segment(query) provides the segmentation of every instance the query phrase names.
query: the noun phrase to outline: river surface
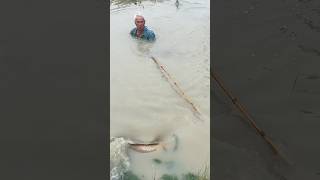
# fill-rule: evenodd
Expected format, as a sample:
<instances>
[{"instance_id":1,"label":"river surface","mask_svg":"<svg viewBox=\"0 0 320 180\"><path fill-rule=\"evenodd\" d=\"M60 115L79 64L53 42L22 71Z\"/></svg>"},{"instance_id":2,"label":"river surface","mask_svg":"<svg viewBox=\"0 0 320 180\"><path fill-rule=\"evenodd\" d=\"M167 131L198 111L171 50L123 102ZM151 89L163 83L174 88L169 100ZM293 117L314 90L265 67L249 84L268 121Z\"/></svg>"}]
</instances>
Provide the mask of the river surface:
<instances>
[{"instance_id":1,"label":"river surface","mask_svg":"<svg viewBox=\"0 0 320 180\"><path fill-rule=\"evenodd\" d=\"M111 155L111 169L119 165L115 159L120 158L125 159L125 167L136 174L142 179L158 179L164 174L175 174L179 175L191 172L196 172L210 165L210 72L210 0L180 0L178 4L172 0L166 1L112 1L110 8L110 120L110 136L142 142L150 142L157 140L166 143L167 151L160 149L151 153L141 153L128 149L114 150L124 141L118 141L120 144L111 144L111 152L118 152ZM131 38L129 32L135 26L133 16L140 11L145 17L147 26L154 30L157 39L155 43L148 43ZM158 61L174 79L192 102L200 110L200 115L196 115L191 105L174 90L150 56L155 57Z\"/></svg>"}]
</instances>

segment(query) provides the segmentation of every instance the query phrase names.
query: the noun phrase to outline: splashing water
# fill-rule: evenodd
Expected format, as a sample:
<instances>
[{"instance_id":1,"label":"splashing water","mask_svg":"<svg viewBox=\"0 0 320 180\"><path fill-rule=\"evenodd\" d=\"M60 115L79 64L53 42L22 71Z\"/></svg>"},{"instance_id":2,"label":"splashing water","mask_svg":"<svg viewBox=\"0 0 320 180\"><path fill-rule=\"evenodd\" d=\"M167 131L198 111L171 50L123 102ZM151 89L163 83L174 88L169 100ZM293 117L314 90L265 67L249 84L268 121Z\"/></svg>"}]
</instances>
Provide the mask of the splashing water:
<instances>
[{"instance_id":1,"label":"splashing water","mask_svg":"<svg viewBox=\"0 0 320 180\"><path fill-rule=\"evenodd\" d=\"M110 170L111 168L110 175L110 180L121 180L124 175L124 173L128 171L130 164L128 153L128 141L121 137L119 138L112 137L110 141Z\"/></svg>"},{"instance_id":2,"label":"splashing water","mask_svg":"<svg viewBox=\"0 0 320 180\"><path fill-rule=\"evenodd\" d=\"M149 143L137 140L132 140L121 137L111 137L110 142L110 165L111 169L110 174L110 179L113 180L122 180L124 177L126 172L129 170L130 166L130 159L128 153L130 148L135 151L138 152L146 153L158 150L162 148L164 148L165 151L169 151L173 152L177 150L178 142L178 137L174 134L170 135L172 136L166 137L165 139L161 139L164 137L157 137L154 142L156 143L149 142ZM151 148L153 150L148 150L148 148L150 149ZM154 145L152 144L158 144L156 145L152 146ZM156 141L160 141L161 142L156 142Z\"/></svg>"}]
</instances>

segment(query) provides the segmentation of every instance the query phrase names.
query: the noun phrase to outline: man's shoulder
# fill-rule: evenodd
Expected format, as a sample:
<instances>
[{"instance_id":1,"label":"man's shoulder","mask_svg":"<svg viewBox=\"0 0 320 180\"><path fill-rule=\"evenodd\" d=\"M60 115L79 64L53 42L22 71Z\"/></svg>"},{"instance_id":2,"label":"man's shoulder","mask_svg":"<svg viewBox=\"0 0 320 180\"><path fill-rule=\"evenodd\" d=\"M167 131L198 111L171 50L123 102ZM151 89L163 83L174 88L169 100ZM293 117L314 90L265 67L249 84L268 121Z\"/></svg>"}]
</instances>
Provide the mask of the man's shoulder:
<instances>
[{"instance_id":1,"label":"man's shoulder","mask_svg":"<svg viewBox=\"0 0 320 180\"><path fill-rule=\"evenodd\" d=\"M131 35L134 35L136 31L136 28L133 28L130 32Z\"/></svg>"},{"instance_id":2,"label":"man's shoulder","mask_svg":"<svg viewBox=\"0 0 320 180\"><path fill-rule=\"evenodd\" d=\"M155 40L155 34L153 30L147 27L146 26L147 38L149 40Z\"/></svg>"},{"instance_id":3,"label":"man's shoulder","mask_svg":"<svg viewBox=\"0 0 320 180\"><path fill-rule=\"evenodd\" d=\"M155 34L153 30L150 28L149 27L145 27L145 28L148 33Z\"/></svg>"}]
</instances>

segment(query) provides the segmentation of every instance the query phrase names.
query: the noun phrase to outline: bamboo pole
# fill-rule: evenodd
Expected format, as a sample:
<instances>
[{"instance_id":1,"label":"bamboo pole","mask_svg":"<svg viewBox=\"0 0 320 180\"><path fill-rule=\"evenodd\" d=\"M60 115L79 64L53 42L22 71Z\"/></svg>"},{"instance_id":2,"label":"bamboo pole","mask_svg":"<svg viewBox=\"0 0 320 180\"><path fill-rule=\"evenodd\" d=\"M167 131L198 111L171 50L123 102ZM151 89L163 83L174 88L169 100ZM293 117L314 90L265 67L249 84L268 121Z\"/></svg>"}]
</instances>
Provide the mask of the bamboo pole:
<instances>
[{"instance_id":1,"label":"bamboo pole","mask_svg":"<svg viewBox=\"0 0 320 180\"><path fill-rule=\"evenodd\" d=\"M153 60L160 70L161 72L173 88L188 104L190 104L194 112L199 115L201 114L198 108L191 100L186 94L180 87L179 85L168 72L164 67L164 66L159 63L159 62L155 57L151 56L150 58Z\"/></svg>"},{"instance_id":2,"label":"bamboo pole","mask_svg":"<svg viewBox=\"0 0 320 180\"><path fill-rule=\"evenodd\" d=\"M225 95L229 98L236 108L240 111L243 116L256 131L266 142L270 147L272 150L274 154L279 155L279 151L277 147L276 146L261 128L258 127L253 118L248 112L243 105L239 102L238 98L237 98L234 96L232 94L226 87L219 76L216 72L211 72L211 76L215 81L217 85L221 88Z\"/></svg>"}]
</instances>

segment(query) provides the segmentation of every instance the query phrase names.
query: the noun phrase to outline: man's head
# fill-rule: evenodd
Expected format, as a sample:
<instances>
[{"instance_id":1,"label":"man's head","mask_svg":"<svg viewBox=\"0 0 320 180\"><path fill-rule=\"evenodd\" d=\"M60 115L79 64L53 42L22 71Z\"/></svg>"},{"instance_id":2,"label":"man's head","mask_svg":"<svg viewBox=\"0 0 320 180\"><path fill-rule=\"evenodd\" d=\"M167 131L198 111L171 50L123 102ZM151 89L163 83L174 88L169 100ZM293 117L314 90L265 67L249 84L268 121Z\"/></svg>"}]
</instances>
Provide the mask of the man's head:
<instances>
[{"instance_id":1,"label":"man's head","mask_svg":"<svg viewBox=\"0 0 320 180\"><path fill-rule=\"evenodd\" d=\"M143 16L141 15L136 15L135 18L135 24L138 30L142 31L144 29L145 25L145 20Z\"/></svg>"}]
</instances>

